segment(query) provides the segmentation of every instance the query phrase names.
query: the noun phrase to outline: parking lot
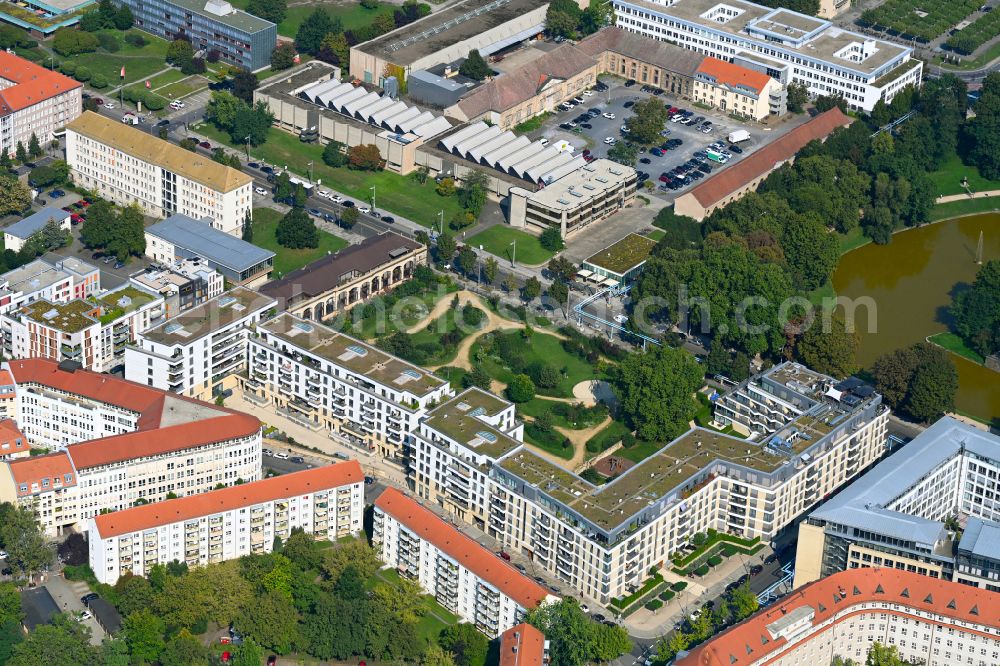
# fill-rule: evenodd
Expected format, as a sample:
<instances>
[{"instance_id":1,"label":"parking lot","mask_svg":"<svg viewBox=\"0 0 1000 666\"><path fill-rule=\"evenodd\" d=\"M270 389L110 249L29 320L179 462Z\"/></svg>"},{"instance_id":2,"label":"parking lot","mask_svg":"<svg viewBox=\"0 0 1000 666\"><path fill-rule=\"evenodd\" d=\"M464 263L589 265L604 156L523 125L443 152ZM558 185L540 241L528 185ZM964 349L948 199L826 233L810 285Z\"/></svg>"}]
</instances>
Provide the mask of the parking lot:
<instances>
[{"instance_id":1,"label":"parking lot","mask_svg":"<svg viewBox=\"0 0 1000 666\"><path fill-rule=\"evenodd\" d=\"M783 133L788 128L782 127L780 132L761 125L736 121L720 111L699 109L666 93L655 95L638 83L628 87L625 81L614 77L602 77L601 81L608 87L606 91L592 91L592 95L579 97L585 101L566 112L558 107L542 128L531 134L533 138L545 138L552 142L563 140L568 141L576 151L589 150L594 157L606 157L612 145L605 143L606 139L624 140L623 126L627 126L634 103L653 96L667 106L676 107L688 111L692 119L700 118L711 122L713 128L705 134L695 125L686 126L678 122L665 122L663 141L682 142L656 155L651 153L653 146L640 152L636 166L637 170L648 175L648 179L658 187L662 184L659 180L661 173L671 172L695 157L695 152L707 150L708 145L719 140L725 144L727 135L737 130L746 130L750 135L750 139L739 144L740 154L726 146L733 156L725 166L701 156L700 161L708 164L713 173L730 166ZM707 175L703 170L701 177L689 177L686 183L673 190L656 187L653 192L667 199L672 199L690 188L693 184ZM590 118L580 117L592 110L600 112ZM568 123L576 123L576 128L560 127Z\"/></svg>"}]
</instances>

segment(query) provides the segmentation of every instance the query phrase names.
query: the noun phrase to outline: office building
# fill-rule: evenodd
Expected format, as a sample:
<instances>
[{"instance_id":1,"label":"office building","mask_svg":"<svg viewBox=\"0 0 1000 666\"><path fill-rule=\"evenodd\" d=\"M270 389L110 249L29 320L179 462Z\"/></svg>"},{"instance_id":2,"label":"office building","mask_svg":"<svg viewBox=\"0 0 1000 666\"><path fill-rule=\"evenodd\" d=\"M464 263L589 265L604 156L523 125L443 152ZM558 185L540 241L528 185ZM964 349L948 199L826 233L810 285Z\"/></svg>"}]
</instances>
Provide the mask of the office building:
<instances>
[{"instance_id":1,"label":"office building","mask_svg":"<svg viewBox=\"0 0 1000 666\"><path fill-rule=\"evenodd\" d=\"M249 329L275 307L274 300L246 288L238 287L196 307L189 309L142 333L124 351L126 379L162 390L211 401L236 384L235 375L245 369Z\"/></svg>"},{"instance_id":2,"label":"office building","mask_svg":"<svg viewBox=\"0 0 1000 666\"><path fill-rule=\"evenodd\" d=\"M206 492L221 484L258 480L261 472L261 424L255 417L106 375L80 370L79 365L34 358L7 362L4 367L14 377L17 406L17 423L32 447L50 449L54 452L0 464L0 500L34 508L47 535L56 535L72 529L86 529L86 520L104 511L121 511L142 502L162 502L169 495L185 496Z\"/></svg>"},{"instance_id":3,"label":"office building","mask_svg":"<svg viewBox=\"0 0 1000 666\"><path fill-rule=\"evenodd\" d=\"M907 663L929 666L994 666L1000 662L1000 594L941 580L931 580L914 573L890 569L861 569L833 574L797 590L743 622L707 640L675 660L675 666L811 666L833 663L834 656L863 665L874 642L898 649L900 657Z\"/></svg>"},{"instance_id":4,"label":"office building","mask_svg":"<svg viewBox=\"0 0 1000 666\"><path fill-rule=\"evenodd\" d=\"M27 149L33 134L43 147L52 140L54 132L63 128L82 113L82 98L83 84L67 76L6 51L0 51L0 151L14 157L18 143ZM0 17L7 12L0 10Z\"/></svg>"},{"instance_id":5,"label":"office building","mask_svg":"<svg viewBox=\"0 0 1000 666\"><path fill-rule=\"evenodd\" d=\"M146 256L163 265L170 266L187 260L204 261L209 268L218 272L230 282L248 287L259 286L265 282L273 266L274 253L219 230L214 225L196 220L185 215L176 214L145 229Z\"/></svg>"},{"instance_id":6,"label":"office building","mask_svg":"<svg viewBox=\"0 0 1000 666\"><path fill-rule=\"evenodd\" d=\"M908 85L920 87L923 62L913 57L913 48L845 30L826 20L781 8L774 9L742 0L613 0L617 27L673 43L700 53L760 71L786 85L793 82L804 84L812 95L834 95L843 97L850 109L870 112L879 99L888 104L897 93Z\"/></svg>"},{"instance_id":7,"label":"office building","mask_svg":"<svg viewBox=\"0 0 1000 666\"><path fill-rule=\"evenodd\" d=\"M88 518L89 563L98 581L113 585L123 575L147 576L154 565L178 561L192 567L203 566L250 555L270 552L277 537L285 541L298 528L318 539L331 541L361 533L364 504L364 475L358 461L348 461L291 473L191 496L149 504Z\"/></svg>"},{"instance_id":8,"label":"office building","mask_svg":"<svg viewBox=\"0 0 1000 666\"><path fill-rule=\"evenodd\" d=\"M50 221L55 222L62 231L69 231L71 227L71 216L69 212L54 208L46 207L5 228L4 233L4 248L18 253L24 246L32 235L41 231ZM0 50L0 54L5 53Z\"/></svg>"},{"instance_id":9,"label":"office building","mask_svg":"<svg viewBox=\"0 0 1000 666\"><path fill-rule=\"evenodd\" d=\"M133 14L136 26L158 37L172 41L182 36L190 41L195 51L216 52L221 61L253 72L269 67L271 54L277 44L277 26L271 22L235 8L225 0L120 0L120 4L129 7Z\"/></svg>"},{"instance_id":10,"label":"office building","mask_svg":"<svg viewBox=\"0 0 1000 666\"><path fill-rule=\"evenodd\" d=\"M1000 592L1000 498L996 495L1000 466L1000 437L945 416L809 515L799 528L795 577L796 586L848 569L871 567L903 570Z\"/></svg>"},{"instance_id":11,"label":"office building","mask_svg":"<svg viewBox=\"0 0 1000 666\"><path fill-rule=\"evenodd\" d=\"M0 332L3 336L4 354L7 358L45 358L57 361L68 360L78 362L86 369L98 372L107 372L121 367L124 362L125 345L135 342L139 333L161 321L164 315L163 298L157 294L126 285L102 295L60 303L42 299L30 302L0 316Z\"/></svg>"},{"instance_id":12,"label":"office building","mask_svg":"<svg viewBox=\"0 0 1000 666\"><path fill-rule=\"evenodd\" d=\"M602 486L593 484L524 448L520 440L523 426L515 421L514 406L500 398L472 389L431 410L411 438L410 478L416 493L484 530L511 550L525 552L537 566L591 598L605 604L642 584L651 568L660 566L697 534L711 528L749 539L773 540L800 515L855 476L883 453L888 415L879 396L863 385L841 390L834 389L835 380L787 362L749 380L716 401L715 421L719 429L729 425L749 436L744 439L701 428L692 429Z\"/></svg>"},{"instance_id":13,"label":"office building","mask_svg":"<svg viewBox=\"0 0 1000 666\"><path fill-rule=\"evenodd\" d=\"M549 661L549 643L542 632L533 626L526 623L520 623L502 633L500 639L500 666L545 666Z\"/></svg>"},{"instance_id":14,"label":"office building","mask_svg":"<svg viewBox=\"0 0 1000 666\"><path fill-rule=\"evenodd\" d=\"M782 115L786 110L787 102L783 86L776 80L764 73L712 57L706 57L699 66L694 76L693 101L721 110L729 115L756 121L764 120L769 115Z\"/></svg>"},{"instance_id":15,"label":"office building","mask_svg":"<svg viewBox=\"0 0 1000 666\"><path fill-rule=\"evenodd\" d=\"M608 218L634 201L637 183L636 169L605 159L597 159L545 185L541 190L533 191L520 187L510 188L510 224L515 227L531 226L540 229L557 228L565 239L591 224Z\"/></svg>"},{"instance_id":16,"label":"office building","mask_svg":"<svg viewBox=\"0 0 1000 666\"><path fill-rule=\"evenodd\" d=\"M248 345L248 372L244 387L246 400L275 406L280 414L311 430L324 432L331 438L402 464L406 436L415 430L432 405L450 396L452 392L448 383L429 372L360 341L321 325L286 313L258 326Z\"/></svg>"},{"instance_id":17,"label":"office building","mask_svg":"<svg viewBox=\"0 0 1000 666\"><path fill-rule=\"evenodd\" d=\"M646 236L631 233L615 243L591 256L583 262L576 276L586 281L591 281L603 286L621 286L632 283L640 274L645 263L657 243Z\"/></svg>"},{"instance_id":18,"label":"office building","mask_svg":"<svg viewBox=\"0 0 1000 666\"><path fill-rule=\"evenodd\" d=\"M393 232L386 232L345 248L336 253L317 260L261 287L261 293L277 300L279 311L287 311L306 320L321 321L370 298L388 292L412 276L416 267L427 263L427 246Z\"/></svg>"},{"instance_id":19,"label":"office building","mask_svg":"<svg viewBox=\"0 0 1000 666\"><path fill-rule=\"evenodd\" d=\"M67 126L66 157L74 183L120 205L137 203L148 216L162 218L178 213L197 219L210 219L211 227L239 238L246 218L252 208L252 178L237 169L214 161L209 157L192 152L116 120L88 111Z\"/></svg>"},{"instance_id":20,"label":"office building","mask_svg":"<svg viewBox=\"0 0 1000 666\"><path fill-rule=\"evenodd\" d=\"M156 268L152 266L143 271L130 276L130 281L137 286L159 294L164 297L165 317L168 319L221 295L225 284L223 276L208 265L207 261L197 258L176 261L166 268Z\"/></svg>"},{"instance_id":21,"label":"office building","mask_svg":"<svg viewBox=\"0 0 1000 666\"><path fill-rule=\"evenodd\" d=\"M536 582L399 490L389 487L376 499L372 542L377 554L388 565L396 569L402 576L416 580L425 591L437 599L444 607L492 638L520 623L527 611L556 598Z\"/></svg>"}]
</instances>

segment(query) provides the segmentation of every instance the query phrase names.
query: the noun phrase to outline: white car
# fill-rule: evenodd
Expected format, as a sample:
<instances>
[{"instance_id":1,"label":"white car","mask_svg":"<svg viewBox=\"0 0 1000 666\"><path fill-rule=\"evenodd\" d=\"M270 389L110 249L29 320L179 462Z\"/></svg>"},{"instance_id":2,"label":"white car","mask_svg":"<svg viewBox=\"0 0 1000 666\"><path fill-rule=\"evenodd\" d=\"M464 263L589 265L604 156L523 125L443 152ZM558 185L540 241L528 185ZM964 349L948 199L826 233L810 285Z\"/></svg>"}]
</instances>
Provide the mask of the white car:
<instances>
[{"instance_id":1,"label":"white car","mask_svg":"<svg viewBox=\"0 0 1000 666\"><path fill-rule=\"evenodd\" d=\"M595 92L591 90L587 90L582 93L582 95L585 97L589 97L593 95L594 93Z\"/></svg>"},{"instance_id":2,"label":"white car","mask_svg":"<svg viewBox=\"0 0 1000 666\"><path fill-rule=\"evenodd\" d=\"M610 112L605 112L602 114L604 118L609 119L615 119L615 114Z\"/></svg>"},{"instance_id":3,"label":"white car","mask_svg":"<svg viewBox=\"0 0 1000 666\"><path fill-rule=\"evenodd\" d=\"M93 616L90 611L84 610L77 617L77 621L83 622L84 621L92 618Z\"/></svg>"},{"instance_id":4,"label":"white car","mask_svg":"<svg viewBox=\"0 0 1000 666\"><path fill-rule=\"evenodd\" d=\"M589 613L590 610L588 605L586 604L580 604L580 609L584 614Z\"/></svg>"},{"instance_id":5,"label":"white car","mask_svg":"<svg viewBox=\"0 0 1000 666\"><path fill-rule=\"evenodd\" d=\"M622 314L621 314L614 316L614 321L620 324L622 324L627 323L628 319L627 315Z\"/></svg>"},{"instance_id":6,"label":"white car","mask_svg":"<svg viewBox=\"0 0 1000 666\"><path fill-rule=\"evenodd\" d=\"M318 192L318 196L329 199L331 194L329 191L325 190L319 190Z\"/></svg>"},{"instance_id":7,"label":"white car","mask_svg":"<svg viewBox=\"0 0 1000 666\"><path fill-rule=\"evenodd\" d=\"M684 116L678 114L671 117L669 120L671 123L675 123L680 121L684 119Z\"/></svg>"},{"instance_id":8,"label":"white car","mask_svg":"<svg viewBox=\"0 0 1000 666\"><path fill-rule=\"evenodd\" d=\"M549 142L550 141L546 138L543 138L539 140L539 144L543 146L546 146Z\"/></svg>"},{"instance_id":9,"label":"white car","mask_svg":"<svg viewBox=\"0 0 1000 666\"><path fill-rule=\"evenodd\" d=\"M4 550L0 550L0 559L5 559L8 557L8 553Z\"/></svg>"},{"instance_id":10,"label":"white car","mask_svg":"<svg viewBox=\"0 0 1000 666\"><path fill-rule=\"evenodd\" d=\"M616 143L616 139L612 137L607 137L604 139L604 143L608 145L612 145Z\"/></svg>"},{"instance_id":11,"label":"white car","mask_svg":"<svg viewBox=\"0 0 1000 666\"><path fill-rule=\"evenodd\" d=\"M273 457L275 458L284 460L289 458L289 454L285 452L278 451L273 453Z\"/></svg>"},{"instance_id":12,"label":"white car","mask_svg":"<svg viewBox=\"0 0 1000 666\"><path fill-rule=\"evenodd\" d=\"M112 110L116 108L115 104L111 102L107 102L103 105L105 109L107 109Z\"/></svg>"},{"instance_id":13,"label":"white car","mask_svg":"<svg viewBox=\"0 0 1000 666\"><path fill-rule=\"evenodd\" d=\"M703 133L708 134L712 132L712 126L704 126L699 130Z\"/></svg>"},{"instance_id":14,"label":"white car","mask_svg":"<svg viewBox=\"0 0 1000 666\"><path fill-rule=\"evenodd\" d=\"M255 193L261 196L266 196L268 193L266 189L258 186L254 188Z\"/></svg>"},{"instance_id":15,"label":"white car","mask_svg":"<svg viewBox=\"0 0 1000 666\"><path fill-rule=\"evenodd\" d=\"M180 110L183 106L180 102L176 101L172 101L169 105L172 109L176 110Z\"/></svg>"},{"instance_id":16,"label":"white car","mask_svg":"<svg viewBox=\"0 0 1000 666\"><path fill-rule=\"evenodd\" d=\"M359 206L358 209L360 213L367 214L371 212L370 208L366 206Z\"/></svg>"},{"instance_id":17,"label":"white car","mask_svg":"<svg viewBox=\"0 0 1000 666\"><path fill-rule=\"evenodd\" d=\"M330 199L332 201L336 203L341 203L345 200L344 199L341 195L337 194L331 194Z\"/></svg>"}]
</instances>

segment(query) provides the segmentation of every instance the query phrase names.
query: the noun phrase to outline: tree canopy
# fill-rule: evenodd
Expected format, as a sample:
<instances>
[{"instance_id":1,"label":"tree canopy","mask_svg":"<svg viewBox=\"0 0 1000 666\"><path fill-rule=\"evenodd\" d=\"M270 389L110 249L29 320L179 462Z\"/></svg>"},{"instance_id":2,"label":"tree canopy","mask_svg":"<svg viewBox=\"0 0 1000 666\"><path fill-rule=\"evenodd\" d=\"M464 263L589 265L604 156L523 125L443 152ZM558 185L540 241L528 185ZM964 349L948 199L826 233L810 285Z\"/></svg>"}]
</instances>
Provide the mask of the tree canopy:
<instances>
[{"instance_id":1,"label":"tree canopy","mask_svg":"<svg viewBox=\"0 0 1000 666\"><path fill-rule=\"evenodd\" d=\"M954 297L951 313L954 319L954 328L966 343L970 347L983 356L1000 353L1000 260L991 260L981 267L972 285L967 289L959 291Z\"/></svg>"},{"instance_id":2,"label":"tree canopy","mask_svg":"<svg viewBox=\"0 0 1000 666\"><path fill-rule=\"evenodd\" d=\"M664 346L658 346L641 353L632 353L620 364L613 386L615 392L620 401L623 414L641 439L649 441L670 441L687 429L687 424L695 411L694 392L700 387L703 377L703 370L689 352Z\"/></svg>"},{"instance_id":3,"label":"tree canopy","mask_svg":"<svg viewBox=\"0 0 1000 666\"><path fill-rule=\"evenodd\" d=\"M957 369L948 352L930 343L920 342L909 347L885 354L876 360L871 370L878 391L892 408L906 418L926 423L936 420L945 413L953 410L958 384Z\"/></svg>"}]
</instances>

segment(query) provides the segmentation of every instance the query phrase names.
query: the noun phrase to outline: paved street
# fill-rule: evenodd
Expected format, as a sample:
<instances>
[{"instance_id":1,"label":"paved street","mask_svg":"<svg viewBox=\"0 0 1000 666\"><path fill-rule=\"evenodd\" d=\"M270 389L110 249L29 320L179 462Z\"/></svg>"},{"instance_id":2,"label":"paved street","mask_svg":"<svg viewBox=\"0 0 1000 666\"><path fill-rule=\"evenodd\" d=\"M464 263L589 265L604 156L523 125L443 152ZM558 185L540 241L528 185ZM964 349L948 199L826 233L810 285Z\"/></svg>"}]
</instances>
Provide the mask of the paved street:
<instances>
[{"instance_id":1,"label":"paved street","mask_svg":"<svg viewBox=\"0 0 1000 666\"><path fill-rule=\"evenodd\" d=\"M44 583L61 611L76 614L86 609L79 599L90 591L86 583L77 581L66 581L60 572L46 576ZM93 617L83 622L92 630L91 643L98 646L105 636L105 632Z\"/></svg>"}]
</instances>

